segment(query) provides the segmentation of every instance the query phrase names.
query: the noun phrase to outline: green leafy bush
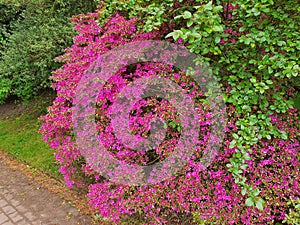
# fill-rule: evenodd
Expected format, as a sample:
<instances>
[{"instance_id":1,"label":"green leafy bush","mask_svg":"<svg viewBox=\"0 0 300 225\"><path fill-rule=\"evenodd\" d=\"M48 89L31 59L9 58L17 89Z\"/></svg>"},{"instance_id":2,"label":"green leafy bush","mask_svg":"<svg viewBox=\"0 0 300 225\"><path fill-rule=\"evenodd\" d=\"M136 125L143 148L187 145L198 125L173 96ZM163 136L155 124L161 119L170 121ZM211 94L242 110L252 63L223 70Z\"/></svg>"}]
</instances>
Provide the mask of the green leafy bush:
<instances>
[{"instance_id":1,"label":"green leafy bush","mask_svg":"<svg viewBox=\"0 0 300 225\"><path fill-rule=\"evenodd\" d=\"M295 81L300 72L299 61L300 40L299 35L299 15L300 7L296 0L287 2L270 0L260 1L237 0L235 1L214 1L199 1L197 5L181 11L175 18L178 24L186 23L171 33L166 37L172 37L176 40L180 38L186 42L191 51L201 55L206 60L208 65L212 65L215 73L223 84L228 85L227 92L224 96L227 103L233 104L236 109L235 117L239 119L235 122L239 131L232 133L233 139L229 146L237 151L230 160L229 170L233 175L236 183L241 186L243 195L248 194L246 205L250 206L254 205L262 211L265 202L258 196L260 191L248 185L246 179L241 172L246 170L253 147L263 140L269 140L276 138L288 139L287 134L270 123L269 115L285 113L293 106L293 97L296 90L291 87L291 83L296 87Z\"/></svg>"},{"instance_id":2,"label":"green leafy bush","mask_svg":"<svg viewBox=\"0 0 300 225\"><path fill-rule=\"evenodd\" d=\"M60 64L54 61L54 58L61 54L65 48L72 43L72 38L75 33L69 19L71 15L81 12L89 11L94 9L95 5L94 1L76 1L72 0L66 1L54 1L46 0L40 1L28 0L28 4L26 4L26 8L20 13L22 7L9 10L15 12L15 17L9 20L14 22L5 32L5 42L2 48L1 56L0 75L1 83L0 102L10 95L16 96L24 100L28 100L42 89L50 87L50 82L49 77L52 71L56 69ZM18 3L22 6L23 1ZM8 27L3 25L2 28ZM8 8L12 6L8 4Z\"/></svg>"},{"instance_id":3,"label":"green leafy bush","mask_svg":"<svg viewBox=\"0 0 300 225\"><path fill-rule=\"evenodd\" d=\"M13 32L13 27L16 22L23 19L21 15L25 8L29 0L0 0L0 50L3 50L3 46L5 42L8 38Z\"/></svg>"}]
</instances>

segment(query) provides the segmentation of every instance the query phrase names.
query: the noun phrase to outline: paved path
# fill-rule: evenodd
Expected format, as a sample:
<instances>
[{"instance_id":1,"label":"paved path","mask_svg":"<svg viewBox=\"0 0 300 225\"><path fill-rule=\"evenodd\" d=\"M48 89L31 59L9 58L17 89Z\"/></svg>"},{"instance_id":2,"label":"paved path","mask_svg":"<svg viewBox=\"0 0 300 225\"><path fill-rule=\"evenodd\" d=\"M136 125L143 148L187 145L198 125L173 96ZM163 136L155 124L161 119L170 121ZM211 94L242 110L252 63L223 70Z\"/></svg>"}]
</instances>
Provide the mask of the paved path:
<instances>
[{"instance_id":1,"label":"paved path","mask_svg":"<svg viewBox=\"0 0 300 225\"><path fill-rule=\"evenodd\" d=\"M91 221L89 217L80 215L77 209L64 202L63 200L56 195L43 188L39 187L39 185L33 181L28 179L24 174L19 171L12 170L0 157L0 225L74 225L78 224L83 225L90 225Z\"/></svg>"}]
</instances>

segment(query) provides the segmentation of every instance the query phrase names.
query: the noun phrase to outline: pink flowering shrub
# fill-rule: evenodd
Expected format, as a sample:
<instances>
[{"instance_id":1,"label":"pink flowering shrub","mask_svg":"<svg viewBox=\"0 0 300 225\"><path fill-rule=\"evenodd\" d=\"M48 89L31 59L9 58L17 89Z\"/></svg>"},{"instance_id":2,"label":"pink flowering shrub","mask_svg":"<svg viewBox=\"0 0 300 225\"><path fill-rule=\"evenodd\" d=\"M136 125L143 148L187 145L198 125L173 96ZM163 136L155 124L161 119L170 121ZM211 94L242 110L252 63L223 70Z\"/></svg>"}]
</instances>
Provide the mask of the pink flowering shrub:
<instances>
[{"instance_id":1,"label":"pink flowering shrub","mask_svg":"<svg viewBox=\"0 0 300 225\"><path fill-rule=\"evenodd\" d=\"M108 81L97 97L97 106L95 114L97 129L100 138L105 147L118 159L131 163L143 165L162 160L172 153L180 135L180 122L176 111L167 100L156 98L149 98L139 101L130 115L129 124L130 131L135 135L146 138L149 136L149 121L156 118L162 118L169 123L166 137L160 145L154 148L150 152L134 151L124 145L114 136L109 116L115 97L121 89L139 78L144 77L163 75L175 82L188 92L190 97L194 100L198 115L201 134L198 141L196 151L192 158L184 168L175 176L158 184L149 186L144 185L135 187L117 184L111 182L100 175L87 165L78 148L73 134L72 119L72 104L74 100L76 88L84 73L97 58L98 54L104 54L112 49L130 42L145 40L162 40L170 30L166 24L162 23L160 31L142 32L137 32L138 18L126 19L119 15L112 16L104 25L98 26L99 13L90 13L86 15L79 15L72 18L78 35L74 37L74 43L59 60L65 64L53 74L53 87L57 92L57 97L49 109L49 113L42 117L43 122L40 130L44 139L55 151L55 155L61 166L60 172L63 174L68 187L76 186L88 188L88 198L91 206L98 210L102 217L106 217L118 222L123 216L138 215L148 224L175 224L173 217L178 216L178 224L192 223L190 215L194 216L199 223L212 224L274 224L274 221L283 221L289 210L287 202L290 198L295 199L300 197L299 170L300 145L297 136L300 130L297 109L290 108L285 114L275 113L268 115L268 121L287 135L286 139L275 137L271 139L262 137L251 147L250 160L246 161L249 166L240 172L248 185L261 190L260 197L265 201L265 207L261 211L255 207L248 207L244 204L247 197L241 193L241 186L235 183L235 178L227 167L233 154L238 154L235 147L230 146L233 139L232 133L237 133L239 129L237 121L243 117L242 113L236 114L237 107L233 104L227 102L226 109L228 118L225 132L226 136L223 145L214 161L205 171L199 162L210 136L210 128L211 120L208 106L202 101L205 97L198 86L194 84L193 80L183 72L178 72L171 66L152 62L140 63L122 68L112 77ZM220 40L219 45L230 46L236 44L235 37L240 35L236 31L224 30L225 35L232 35L230 39ZM231 92L234 86L226 81L222 81L226 94ZM272 103L276 101L271 94L268 100ZM228 18L233 18L231 14Z\"/></svg>"}]
</instances>

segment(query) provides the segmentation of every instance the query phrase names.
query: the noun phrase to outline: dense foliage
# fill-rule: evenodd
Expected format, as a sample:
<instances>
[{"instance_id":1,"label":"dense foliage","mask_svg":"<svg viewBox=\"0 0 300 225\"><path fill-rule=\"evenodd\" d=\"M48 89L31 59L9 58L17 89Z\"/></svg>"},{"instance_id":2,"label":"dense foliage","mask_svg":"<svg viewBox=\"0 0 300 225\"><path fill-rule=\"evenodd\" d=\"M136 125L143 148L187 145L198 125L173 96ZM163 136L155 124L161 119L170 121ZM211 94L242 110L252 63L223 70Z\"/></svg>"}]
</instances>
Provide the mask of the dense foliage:
<instances>
[{"instance_id":1,"label":"dense foliage","mask_svg":"<svg viewBox=\"0 0 300 225\"><path fill-rule=\"evenodd\" d=\"M28 100L40 90L45 88L50 87L50 80L48 79L52 71L56 69L60 64L54 61L54 58L62 53L64 49L72 43L72 37L75 33L69 19L71 15L83 12L87 12L95 9L95 5L94 1L75 1L71 0L67 1L47 0L40 1L26 0L15 0L11 1L1 1L0 40L1 40L0 49L0 62L0 102L2 102L9 96L16 96L24 100Z\"/></svg>"},{"instance_id":2,"label":"dense foliage","mask_svg":"<svg viewBox=\"0 0 300 225\"><path fill-rule=\"evenodd\" d=\"M102 216L117 220L123 215L138 215L145 216L144 221L150 224L174 224L170 218L176 214L182 225L192 215L198 224L274 224L285 219L291 225L295 220L293 216L294 206L287 202L300 198L299 169L300 164L299 117L292 100L295 96L300 69L299 62L300 39L299 34L299 18L300 4L295 0L286 2L269 0L259 1L240 0L230 1L146 1L101 1L98 12L72 17L79 35L74 37L74 43L59 60L66 63L53 74L54 84L58 96L44 118L41 131L44 135L44 139L56 152L56 159L61 163L61 170L68 185L89 186L88 198L93 207L97 208ZM174 179L165 181L157 185L133 187L115 184L102 178L86 164L73 138L72 115L71 107L75 97L75 90L85 70L89 68L99 53L104 53L118 46L140 40L161 40L165 39L185 44L190 51L196 53L210 66L222 86L228 117L226 131L226 138L218 155L212 164L204 171L199 170L198 160L204 150L209 137L210 123L209 109L202 101L196 102L203 95L192 91L198 88L192 85L193 81L183 71L179 73L166 65L152 63L138 64L133 67L123 69L107 82L107 87L100 92L97 103L96 120L99 137L116 157L132 163L148 163L158 157L162 159L170 153L181 131L175 125L168 124L169 137L149 155L127 149L114 137L110 124L111 105L121 88L138 78L163 74L194 94L191 96L199 106L200 125L202 137L193 160ZM138 103L136 111L132 116L132 132L138 135L147 133L147 125L152 118L161 117L169 121L176 121L176 114L166 101L151 98Z\"/></svg>"},{"instance_id":3,"label":"dense foliage","mask_svg":"<svg viewBox=\"0 0 300 225\"><path fill-rule=\"evenodd\" d=\"M17 2L13 1L7 1L1 0L0 3L0 50L4 49L3 48L4 43L12 33L14 24L21 18L21 14L26 7L26 0L22 1L18 1L18 5Z\"/></svg>"}]
</instances>

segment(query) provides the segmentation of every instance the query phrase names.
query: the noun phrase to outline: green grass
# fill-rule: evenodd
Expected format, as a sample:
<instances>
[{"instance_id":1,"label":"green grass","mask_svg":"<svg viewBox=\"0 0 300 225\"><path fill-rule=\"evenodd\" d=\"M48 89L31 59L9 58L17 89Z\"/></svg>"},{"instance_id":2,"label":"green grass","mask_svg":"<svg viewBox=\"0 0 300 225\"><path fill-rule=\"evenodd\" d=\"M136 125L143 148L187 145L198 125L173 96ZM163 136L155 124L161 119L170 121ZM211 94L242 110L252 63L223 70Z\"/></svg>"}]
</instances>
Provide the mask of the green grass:
<instances>
[{"instance_id":1,"label":"green grass","mask_svg":"<svg viewBox=\"0 0 300 225\"><path fill-rule=\"evenodd\" d=\"M61 175L58 171L59 166L58 165L54 158L53 151L49 148L47 144L42 141L42 136L38 132L39 126L38 117L36 114L36 110L42 105L37 103L37 106L31 109L24 112L16 117L12 115L5 119L0 119L0 149L5 151L15 158L19 161L23 162L36 169L40 171L48 174L56 178L61 178ZM42 103L45 103L43 99Z\"/></svg>"}]
</instances>

